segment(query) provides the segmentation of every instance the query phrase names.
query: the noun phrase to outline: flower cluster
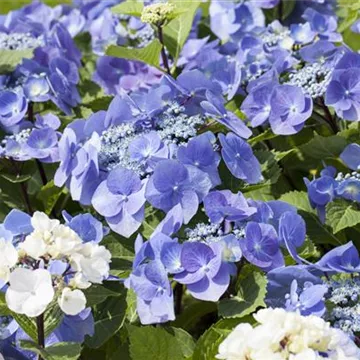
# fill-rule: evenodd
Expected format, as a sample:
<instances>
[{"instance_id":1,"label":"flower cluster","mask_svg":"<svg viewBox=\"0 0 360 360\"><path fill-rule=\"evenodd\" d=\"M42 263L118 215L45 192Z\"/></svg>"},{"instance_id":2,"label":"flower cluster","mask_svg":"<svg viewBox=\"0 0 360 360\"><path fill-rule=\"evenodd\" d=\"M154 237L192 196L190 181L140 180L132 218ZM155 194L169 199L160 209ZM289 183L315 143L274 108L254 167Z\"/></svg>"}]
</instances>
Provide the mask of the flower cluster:
<instances>
[{"instance_id":1,"label":"flower cluster","mask_svg":"<svg viewBox=\"0 0 360 360\"><path fill-rule=\"evenodd\" d=\"M234 194L229 191L212 191L204 199L205 212L209 218L209 223L197 223L194 228L185 228L185 238L175 238L182 223L182 213L180 205L174 207L160 224L149 240L145 242L139 235L135 245L136 256L133 265L133 271L126 284L137 293L137 310L142 323L165 322L174 319L173 294L169 276L175 281L186 286L190 294L197 299L209 301L218 301L230 285L230 277L237 274L236 262L245 260L265 271L284 267L284 257L280 248L287 248L291 254L296 253L296 249L302 245L305 239L305 224L294 208L280 201L266 202L247 201L241 193Z\"/></svg>"},{"instance_id":2,"label":"flower cluster","mask_svg":"<svg viewBox=\"0 0 360 360\"><path fill-rule=\"evenodd\" d=\"M294 312L287 312L282 309L277 308L260 310L253 316L259 325L254 327L247 323L242 323L237 326L219 346L219 350L218 359L230 360L237 359L241 360L252 359L256 360L265 359L276 359L293 360L314 359L353 360L358 359L360 355L360 351L357 347L341 330L332 328L322 319L316 316L302 316Z\"/></svg>"},{"instance_id":3,"label":"flower cluster","mask_svg":"<svg viewBox=\"0 0 360 360\"><path fill-rule=\"evenodd\" d=\"M360 201L360 175L358 171L360 164L360 146L356 144L349 144L340 155L341 160L354 172L344 174L341 172L337 173L335 167L329 166L320 172L320 177L310 181L306 177L304 180L308 190L308 196L312 207L316 209L321 220L321 221L325 222L326 212L326 205L334 200L338 198L358 202Z\"/></svg>"},{"instance_id":4,"label":"flower cluster","mask_svg":"<svg viewBox=\"0 0 360 360\"><path fill-rule=\"evenodd\" d=\"M358 300L360 293L360 285L358 277L351 278L345 277L330 281L329 286L329 291L328 300L330 304L331 311L328 315L328 320L336 327L342 330L352 336L360 332L360 323L359 312L360 312Z\"/></svg>"},{"instance_id":5,"label":"flower cluster","mask_svg":"<svg viewBox=\"0 0 360 360\"><path fill-rule=\"evenodd\" d=\"M94 114L86 121L78 120L66 128L59 143L60 166L55 175L55 185L60 186L66 183L70 190L73 199L85 204L92 204L97 211L105 217L111 229L124 236L130 236L138 229L144 218L145 201L148 201L153 207L167 211L180 204L183 214L183 222L187 224L196 213L199 205L211 189L220 184L218 169L220 158L215 136L210 131L197 136L200 128L206 125L206 114L215 113L216 120L235 132L225 135L220 134L221 153L227 166L235 177L252 184L262 181L260 166L250 146L238 136L248 137L251 132L241 120L225 109L217 94L218 88L197 71L190 71L178 77L176 82L169 77L160 84L144 93L129 96L115 97L111 103L107 112L101 111ZM192 87L193 76L199 80L197 87Z\"/></svg>"},{"instance_id":6,"label":"flower cluster","mask_svg":"<svg viewBox=\"0 0 360 360\"><path fill-rule=\"evenodd\" d=\"M1 228L0 249L1 247L0 268L2 286L8 283L5 296L7 305L11 311L31 317L36 317L42 314L55 298L64 314L75 316L86 309L86 299L82 289L87 289L92 283L99 284L109 276L109 266L111 254L105 247L98 244L106 231L98 221L90 215L79 215L73 218L66 215L67 222L64 226L57 220L50 220L45 213L36 212L32 217L15 209L6 218ZM94 230L83 230L87 226ZM85 236L81 237L85 231Z\"/></svg>"},{"instance_id":7,"label":"flower cluster","mask_svg":"<svg viewBox=\"0 0 360 360\"><path fill-rule=\"evenodd\" d=\"M0 29L0 33L2 37L4 46L2 48L15 50L34 49L33 59L24 59L14 72L4 77L1 83L0 125L10 130L22 121L26 112L28 102L44 102L50 100L56 104L60 109L69 114L72 108L81 101L76 86L79 81L78 68L80 64L81 54L76 47L68 30L61 20L66 19L64 15L41 3L35 3L23 8L14 14L8 14L4 22L5 26Z\"/></svg>"}]
</instances>

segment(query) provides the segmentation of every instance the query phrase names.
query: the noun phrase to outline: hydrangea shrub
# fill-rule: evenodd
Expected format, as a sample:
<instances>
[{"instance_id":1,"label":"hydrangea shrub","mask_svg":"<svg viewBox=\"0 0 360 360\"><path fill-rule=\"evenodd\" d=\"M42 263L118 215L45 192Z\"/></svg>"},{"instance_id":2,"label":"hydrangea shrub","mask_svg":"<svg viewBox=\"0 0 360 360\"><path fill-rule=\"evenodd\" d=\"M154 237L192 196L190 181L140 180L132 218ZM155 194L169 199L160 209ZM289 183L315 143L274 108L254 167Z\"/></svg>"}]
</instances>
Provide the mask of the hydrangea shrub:
<instances>
[{"instance_id":1,"label":"hydrangea shrub","mask_svg":"<svg viewBox=\"0 0 360 360\"><path fill-rule=\"evenodd\" d=\"M201 1L113 0L25 1L0 3L0 215L0 359L175 360L360 360L360 127L360 5L346 0L288 0Z\"/></svg>"}]
</instances>

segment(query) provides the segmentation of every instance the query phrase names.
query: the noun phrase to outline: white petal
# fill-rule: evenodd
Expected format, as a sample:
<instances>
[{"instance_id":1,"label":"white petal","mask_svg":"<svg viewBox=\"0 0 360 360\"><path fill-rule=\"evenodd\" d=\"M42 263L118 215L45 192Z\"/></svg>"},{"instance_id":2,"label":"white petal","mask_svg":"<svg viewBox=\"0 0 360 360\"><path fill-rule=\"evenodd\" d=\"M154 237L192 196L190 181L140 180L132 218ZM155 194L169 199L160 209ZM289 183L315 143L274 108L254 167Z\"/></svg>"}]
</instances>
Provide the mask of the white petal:
<instances>
[{"instance_id":1,"label":"white petal","mask_svg":"<svg viewBox=\"0 0 360 360\"><path fill-rule=\"evenodd\" d=\"M63 312L67 315L71 315L73 316L78 314L85 309L86 305L86 298L84 294L81 290L72 290L69 288L65 288L62 293L61 297L58 300L59 305Z\"/></svg>"}]
</instances>

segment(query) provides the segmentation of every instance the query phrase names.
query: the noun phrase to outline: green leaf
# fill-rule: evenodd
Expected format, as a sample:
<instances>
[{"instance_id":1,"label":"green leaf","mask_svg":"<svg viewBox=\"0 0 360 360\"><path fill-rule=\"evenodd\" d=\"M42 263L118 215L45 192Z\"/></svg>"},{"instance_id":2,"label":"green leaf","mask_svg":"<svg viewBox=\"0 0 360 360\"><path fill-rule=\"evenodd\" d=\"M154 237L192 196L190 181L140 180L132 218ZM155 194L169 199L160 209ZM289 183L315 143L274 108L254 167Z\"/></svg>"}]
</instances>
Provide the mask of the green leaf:
<instances>
[{"instance_id":1,"label":"green leaf","mask_svg":"<svg viewBox=\"0 0 360 360\"><path fill-rule=\"evenodd\" d=\"M146 327L134 327L129 331L130 347L130 352L132 360L147 360L151 359L162 360L183 360L182 349L177 339L162 328Z\"/></svg>"},{"instance_id":2,"label":"green leaf","mask_svg":"<svg viewBox=\"0 0 360 360\"><path fill-rule=\"evenodd\" d=\"M88 347L93 348L99 348L119 330L122 328L125 319L127 302L126 304L126 289L122 287L119 292L119 296L111 296L101 303L95 306L93 312L95 323L95 332L93 336L85 338L85 343Z\"/></svg>"},{"instance_id":3,"label":"green leaf","mask_svg":"<svg viewBox=\"0 0 360 360\"><path fill-rule=\"evenodd\" d=\"M356 205L350 202L343 199L338 199L328 204L326 208L326 220L328 225L331 226L335 234L344 229L350 227L352 227L360 223L360 211L355 207Z\"/></svg>"},{"instance_id":4,"label":"green leaf","mask_svg":"<svg viewBox=\"0 0 360 360\"><path fill-rule=\"evenodd\" d=\"M143 3L137 0L128 0L124 2L111 8L111 11L116 14L133 16L140 17L142 13L144 7Z\"/></svg>"},{"instance_id":5,"label":"green leaf","mask_svg":"<svg viewBox=\"0 0 360 360\"><path fill-rule=\"evenodd\" d=\"M5 293L1 292L0 293L0 316L6 316L11 315L11 311L8 309L5 298Z\"/></svg>"},{"instance_id":6,"label":"green leaf","mask_svg":"<svg viewBox=\"0 0 360 360\"><path fill-rule=\"evenodd\" d=\"M56 299L51 302L51 303L47 309L44 314L44 322L45 338L49 336L60 324L64 316L64 314L60 308Z\"/></svg>"},{"instance_id":7,"label":"green leaf","mask_svg":"<svg viewBox=\"0 0 360 360\"><path fill-rule=\"evenodd\" d=\"M201 2L196 0L184 3L181 7L183 11L182 13L163 28L164 43L167 49L172 56L176 65L176 63L179 57L181 51L190 33L194 18L197 10ZM172 1L178 7L179 7L179 3Z\"/></svg>"},{"instance_id":8,"label":"green leaf","mask_svg":"<svg viewBox=\"0 0 360 360\"><path fill-rule=\"evenodd\" d=\"M97 285L95 284L90 287L84 291L87 301L87 306L91 307L95 305L100 304L104 301L109 297L118 297L123 295L123 294L106 288L106 287L102 285Z\"/></svg>"},{"instance_id":9,"label":"green leaf","mask_svg":"<svg viewBox=\"0 0 360 360\"><path fill-rule=\"evenodd\" d=\"M79 358L81 351L81 346L79 343L65 342L58 343L54 345L47 347L44 349L40 347L35 343L31 341L25 340L20 340L20 346L24 349L32 351L39 355L45 360L75 360Z\"/></svg>"},{"instance_id":10,"label":"green leaf","mask_svg":"<svg viewBox=\"0 0 360 360\"><path fill-rule=\"evenodd\" d=\"M274 134L271 129L268 129L258 135L249 139L248 142L252 146L262 141L274 139L275 138L279 136L275 134Z\"/></svg>"},{"instance_id":11,"label":"green leaf","mask_svg":"<svg viewBox=\"0 0 360 360\"><path fill-rule=\"evenodd\" d=\"M296 207L297 209L305 211L311 213L316 214L315 210L312 208L308 199L308 196L306 192L294 191L288 193L283 195L279 200L284 201Z\"/></svg>"},{"instance_id":12,"label":"green leaf","mask_svg":"<svg viewBox=\"0 0 360 360\"><path fill-rule=\"evenodd\" d=\"M299 146L299 148L303 155L315 159L324 160L330 158L337 158L346 146L348 142L344 138L338 135L334 135L332 136L326 137L315 135L315 137L307 143L303 145Z\"/></svg>"},{"instance_id":13,"label":"green leaf","mask_svg":"<svg viewBox=\"0 0 360 360\"><path fill-rule=\"evenodd\" d=\"M218 329L214 326L206 331L199 339L196 345L192 359L193 360L215 360L215 357L218 353L218 348L221 342L226 338L230 331L222 329Z\"/></svg>"},{"instance_id":14,"label":"green leaf","mask_svg":"<svg viewBox=\"0 0 360 360\"><path fill-rule=\"evenodd\" d=\"M225 317L243 317L250 314L255 311L259 307L266 307L264 300L266 293L266 283L267 285L266 277L262 274L258 272L249 273L243 280L240 276L240 287L237 295L229 299L225 299L220 301L219 306L219 315Z\"/></svg>"},{"instance_id":15,"label":"green leaf","mask_svg":"<svg viewBox=\"0 0 360 360\"><path fill-rule=\"evenodd\" d=\"M18 9L21 7L32 3L32 0L3 0L1 1L0 12L2 14L6 14L10 11ZM43 0L42 2L50 6L54 6L59 5L59 0ZM64 4L71 4L73 0L62 0L61 3Z\"/></svg>"},{"instance_id":16,"label":"green leaf","mask_svg":"<svg viewBox=\"0 0 360 360\"><path fill-rule=\"evenodd\" d=\"M22 183L27 181L31 179L31 175L17 175L5 174L1 174L1 177L12 183Z\"/></svg>"},{"instance_id":17,"label":"green leaf","mask_svg":"<svg viewBox=\"0 0 360 360\"><path fill-rule=\"evenodd\" d=\"M21 63L24 58L32 58L33 54L33 50L29 49L23 50L9 50L1 49L0 52L0 74L11 72L15 69L17 65Z\"/></svg>"},{"instance_id":18,"label":"green leaf","mask_svg":"<svg viewBox=\"0 0 360 360\"><path fill-rule=\"evenodd\" d=\"M164 329L171 335L175 338L181 350L183 357L183 358L187 358L191 357L194 351L195 347L195 342L193 338L189 333L184 330L180 328L170 327L165 327Z\"/></svg>"},{"instance_id":19,"label":"green leaf","mask_svg":"<svg viewBox=\"0 0 360 360\"><path fill-rule=\"evenodd\" d=\"M197 323L200 322L203 317L209 314L216 312L217 308L215 302L209 302L204 301L200 302L196 302L185 308L183 312L177 316L175 321L171 324L178 328L182 328L188 331L196 327Z\"/></svg>"},{"instance_id":20,"label":"green leaf","mask_svg":"<svg viewBox=\"0 0 360 360\"><path fill-rule=\"evenodd\" d=\"M148 206L145 210L145 219L142 224L139 231L145 238L149 239L152 234L156 228L163 218L163 212L151 207L152 206Z\"/></svg>"},{"instance_id":21,"label":"green leaf","mask_svg":"<svg viewBox=\"0 0 360 360\"><path fill-rule=\"evenodd\" d=\"M32 340L37 341L37 327L35 319L27 317L27 316L14 313L11 313L13 317L22 329Z\"/></svg>"},{"instance_id":22,"label":"green leaf","mask_svg":"<svg viewBox=\"0 0 360 360\"><path fill-rule=\"evenodd\" d=\"M160 55L162 47L161 43L155 38L150 44L143 48L139 49L112 45L108 47L106 51L106 55L131 60L137 60L160 69L162 70L159 65L160 63Z\"/></svg>"},{"instance_id":23,"label":"green leaf","mask_svg":"<svg viewBox=\"0 0 360 360\"><path fill-rule=\"evenodd\" d=\"M55 185L53 180L49 181L46 185L42 187L37 196L37 198L41 201L44 210L47 215L51 215L50 214L61 195L63 191L63 189L56 186Z\"/></svg>"}]
</instances>

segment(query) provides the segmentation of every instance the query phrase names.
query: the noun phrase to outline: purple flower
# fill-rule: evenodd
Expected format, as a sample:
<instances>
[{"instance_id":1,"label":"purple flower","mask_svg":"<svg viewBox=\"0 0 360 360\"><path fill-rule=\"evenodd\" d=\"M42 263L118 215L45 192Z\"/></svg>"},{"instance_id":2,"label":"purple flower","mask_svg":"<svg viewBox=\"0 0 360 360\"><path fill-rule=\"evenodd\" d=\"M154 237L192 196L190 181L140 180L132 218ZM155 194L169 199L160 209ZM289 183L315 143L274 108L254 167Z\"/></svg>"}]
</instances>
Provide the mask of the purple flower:
<instances>
[{"instance_id":1,"label":"purple flower","mask_svg":"<svg viewBox=\"0 0 360 360\"><path fill-rule=\"evenodd\" d=\"M319 269L325 272L346 273L355 273L360 271L360 262L359 255L358 251L352 242L349 242L346 244L338 247L332 250L327 253L315 264L315 268Z\"/></svg>"},{"instance_id":2,"label":"purple flower","mask_svg":"<svg viewBox=\"0 0 360 360\"><path fill-rule=\"evenodd\" d=\"M89 140L76 152L75 159L75 167L71 170L70 191L73 199L85 205L90 205L93 194L97 187L100 181L99 174L98 157L98 153L100 149L100 139L97 133L94 132ZM71 159L67 165L72 165L74 153L68 154Z\"/></svg>"},{"instance_id":3,"label":"purple flower","mask_svg":"<svg viewBox=\"0 0 360 360\"><path fill-rule=\"evenodd\" d=\"M54 176L54 182L56 186L61 187L65 184L70 177L72 172L77 165L77 160L76 153L79 147L78 139L74 130L70 128L66 128L63 133L58 145L59 151L60 164Z\"/></svg>"},{"instance_id":4,"label":"purple flower","mask_svg":"<svg viewBox=\"0 0 360 360\"><path fill-rule=\"evenodd\" d=\"M184 269L183 273L175 274L174 279L180 283L187 285L189 292L197 299L208 301L217 301L226 290L229 284L230 280L229 268L226 263L222 263L222 246L218 243L211 244L210 246L203 243L193 242L187 242L183 244L181 255L181 263Z\"/></svg>"},{"instance_id":5,"label":"purple flower","mask_svg":"<svg viewBox=\"0 0 360 360\"><path fill-rule=\"evenodd\" d=\"M130 143L129 148L130 159L136 161L145 165L145 171L150 171L154 169L158 161L159 161L168 157L168 149L161 140L160 136L154 131L145 134L137 137Z\"/></svg>"},{"instance_id":6,"label":"purple flower","mask_svg":"<svg viewBox=\"0 0 360 360\"><path fill-rule=\"evenodd\" d=\"M219 223L225 220L230 221L240 221L244 220L248 218L256 212L256 208L249 206L244 196L240 193L234 194L228 190L221 191L212 191L205 197L204 202L205 211L207 215L212 223Z\"/></svg>"},{"instance_id":7,"label":"purple flower","mask_svg":"<svg viewBox=\"0 0 360 360\"><path fill-rule=\"evenodd\" d=\"M319 12L314 9L309 7L304 12L303 18L308 21L311 25L312 30L317 33L320 39L328 40L334 42L342 42L342 37L337 31L337 21L335 16L324 14Z\"/></svg>"},{"instance_id":8,"label":"purple flower","mask_svg":"<svg viewBox=\"0 0 360 360\"><path fill-rule=\"evenodd\" d=\"M327 105L333 106L338 116L347 120L356 121L360 120L360 68L350 68L340 72L336 71L335 77L330 83L327 89L325 101Z\"/></svg>"},{"instance_id":9,"label":"purple flower","mask_svg":"<svg viewBox=\"0 0 360 360\"><path fill-rule=\"evenodd\" d=\"M313 40L316 34L311 28L311 27L310 23L306 22L307 23L293 24L290 26L291 36L295 41L298 44L304 44L311 43Z\"/></svg>"},{"instance_id":10,"label":"purple flower","mask_svg":"<svg viewBox=\"0 0 360 360\"><path fill-rule=\"evenodd\" d=\"M153 176L148 180L145 197L155 207L167 212L177 204L181 204L185 223L188 223L192 217L196 214L199 205L212 187L211 181L208 175L197 168L190 165L185 166L174 160L163 160L156 167Z\"/></svg>"},{"instance_id":11,"label":"purple flower","mask_svg":"<svg viewBox=\"0 0 360 360\"><path fill-rule=\"evenodd\" d=\"M335 191L338 185L332 176L324 175L319 178L311 181L305 178L304 180L308 190L308 196L311 206L317 210L320 219L324 224L325 220L325 208L328 203L332 201L335 197Z\"/></svg>"},{"instance_id":12,"label":"purple flower","mask_svg":"<svg viewBox=\"0 0 360 360\"><path fill-rule=\"evenodd\" d=\"M211 92L207 90L206 95L207 101L202 101L201 106L205 111L206 115L216 119L219 123L225 126L239 136L243 138L249 138L252 133L250 129L246 126L242 120L241 120L231 112L226 110L223 103L223 100L216 96Z\"/></svg>"},{"instance_id":13,"label":"purple flower","mask_svg":"<svg viewBox=\"0 0 360 360\"><path fill-rule=\"evenodd\" d=\"M244 257L250 262L255 265L266 271L268 271L278 267L284 266L284 259L280 249L277 234L273 226L266 224L259 224L254 222L250 222L246 224L245 233L245 239L240 242Z\"/></svg>"},{"instance_id":14,"label":"purple flower","mask_svg":"<svg viewBox=\"0 0 360 360\"><path fill-rule=\"evenodd\" d=\"M126 237L131 236L140 226L144 218L144 210L146 200L144 196L146 181L141 181L137 175L132 171L118 167L111 172L106 180L100 183L93 195L92 200L92 204L97 212L104 216L112 230Z\"/></svg>"},{"instance_id":15,"label":"purple flower","mask_svg":"<svg viewBox=\"0 0 360 360\"><path fill-rule=\"evenodd\" d=\"M271 113L271 101L273 89L279 84L274 81L270 81L258 86L251 90L249 94L245 99L241 106L241 110L244 112L251 122L251 125L254 127L261 125L268 121Z\"/></svg>"},{"instance_id":16,"label":"purple flower","mask_svg":"<svg viewBox=\"0 0 360 360\"><path fill-rule=\"evenodd\" d=\"M219 134L219 138L222 148L221 152L226 165L230 171L235 177L248 183L253 184L260 182L263 178L262 178L260 165L257 159L254 155L252 149L249 144L234 134L228 133L227 135Z\"/></svg>"},{"instance_id":17,"label":"purple flower","mask_svg":"<svg viewBox=\"0 0 360 360\"><path fill-rule=\"evenodd\" d=\"M156 260L139 266L130 276L129 282L131 287L135 292L137 296L137 310L142 324L160 323L170 321L175 319L173 300L173 292L165 268L159 260Z\"/></svg>"},{"instance_id":18,"label":"purple flower","mask_svg":"<svg viewBox=\"0 0 360 360\"><path fill-rule=\"evenodd\" d=\"M304 94L301 88L289 85L280 85L275 88L272 94L271 101L271 115L269 120L271 128L275 134L286 135L294 134L302 129L306 120L311 116L313 108L313 103L310 96Z\"/></svg>"},{"instance_id":19,"label":"purple flower","mask_svg":"<svg viewBox=\"0 0 360 360\"><path fill-rule=\"evenodd\" d=\"M215 137L211 132L207 132L193 138L188 142L186 146L181 146L178 148L177 155L178 160L185 165L191 165L196 167L200 170L208 174L210 178L212 183L212 187L218 186L221 182L218 172L218 166L220 161L220 157L218 153L214 149L213 145L216 141Z\"/></svg>"},{"instance_id":20,"label":"purple flower","mask_svg":"<svg viewBox=\"0 0 360 360\"><path fill-rule=\"evenodd\" d=\"M280 244L286 247L290 255L297 261L301 262L295 249L301 247L304 243L306 235L306 227L305 222L301 216L294 212L289 211L284 213L280 218L279 223L279 228L278 232L279 236Z\"/></svg>"},{"instance_id":21,"label":"purple flower","mask_svg":"<svg viewBox=\"0 0 360 360\"><path fill-rule=\"evenodd\" d=\"M51 91L48 80L45 76L34 75L27 78L26 82L24 84L24 92L26 96L29 101L38 102L45 102L49 100L51 96Z\"/></svg>"},{"instance_id":22,"label":"purple flower","mask_svg":"<svg viewBox=\"0 0 360 360\"><path fill-rule=\"evenodd\" d=\"M335 191L337 196L345 199L354 201L359 202L360 202L360 182L358 178L350 178L340 181Z\"/></svg>"},{"instance_id":23,"label":"purple flower","mask_svg":"<svg viewBox=\"0 0 360 360\"><path fill-rule=\"evenodd\" d=\"M358 170L360 167L360 146L354 143L347 146L340 155L341 160L351 169L354 170Z\"/></svg>"},{"instance_id":24,"label":"purple flower","mask_svg":"<svg viewBox=\"0 0 360 360\"><path fill-rule=\"evenodd\" d=\"M28 106L27 101L24 95L22 90L20 88L15 90L5 90L0 93L0 123L3 127L8 128L18 124L24 117L27 111Z\"/></svg>"},{"instance_id":25,"label":"purple flower","mask_svg":"<svg viewBox=\"0 0 360 360\"><path fill-rule=\"evenodd\" d=\"M285 308L289 311L300 311L303 316L312 315L321 316L324 314L325 310L324 296L328 290L326 285L322 283L321 279L312 274L302 266L287 266L289 267L278 268L271 271L267 274L268 283L267 284L267 289L266 302L268 306Z\"/></svg>"},{"instance_id":26,"label":"purple flower","mask_svg":"<svg viewBox=\"0 0 360 360\"><path fill-rule=\"evenodd\" d=\"M91 242L100 243L104 236L105 236L109 233L109 229L103 226L102 223L90 214L89 213L76 215L77 216L73 217L64 210L62 214L66 221L66 225L76 232L84 242Z\"/></svg>"}]
</instances>

